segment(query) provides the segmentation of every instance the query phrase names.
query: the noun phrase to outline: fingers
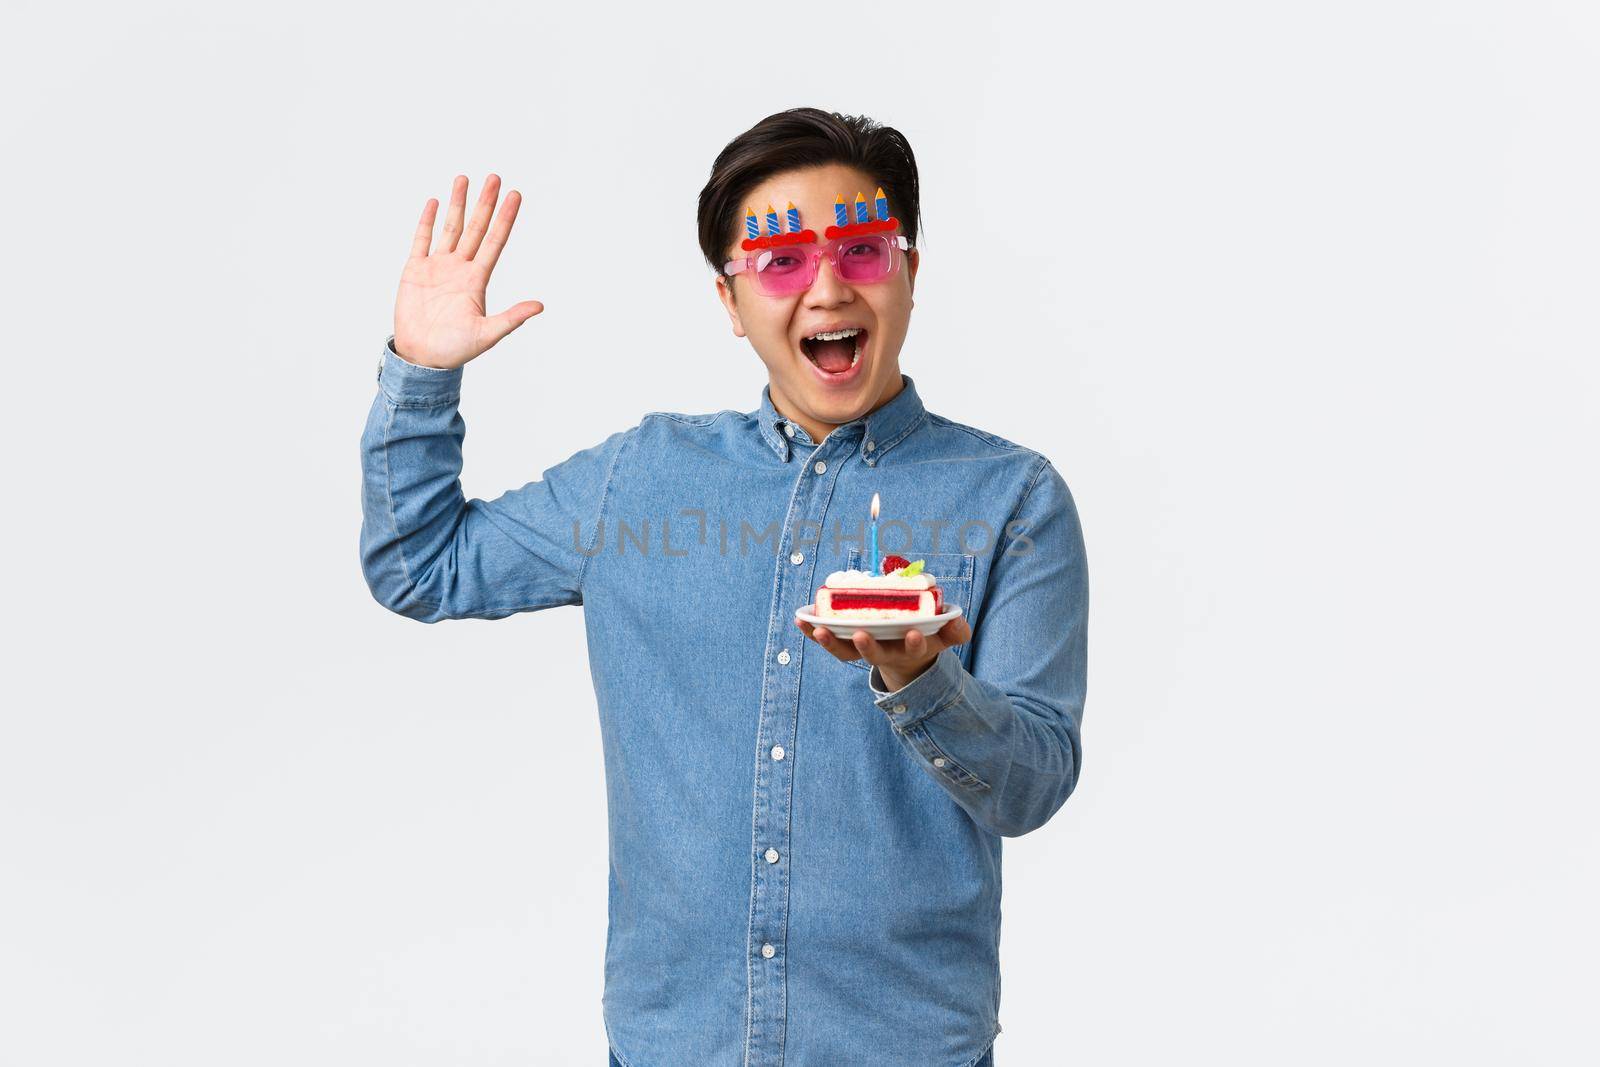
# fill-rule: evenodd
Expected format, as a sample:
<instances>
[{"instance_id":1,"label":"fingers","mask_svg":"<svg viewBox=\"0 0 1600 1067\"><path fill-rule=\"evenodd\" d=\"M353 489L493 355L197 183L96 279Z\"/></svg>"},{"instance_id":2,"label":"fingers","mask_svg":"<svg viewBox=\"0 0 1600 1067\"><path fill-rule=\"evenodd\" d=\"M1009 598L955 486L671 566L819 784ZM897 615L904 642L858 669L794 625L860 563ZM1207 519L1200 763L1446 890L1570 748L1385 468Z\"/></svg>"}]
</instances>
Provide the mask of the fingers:
<instances>
[{"instance_id":1,"label":"fingers","mask_svg":"<svg viewBox=\"0 0 1600 1067\"><path fill-rule=\"evenodd\" d=\"M972 637L971 626L964 615L948 621L935 635L944 642L947 647L961 645L967 643Z\"/></svg>"},{"instance_id":2,"label":"fingers","mask_svg":"<svg viewBox=\"0 0 1600 1067\"><path fill-rule=\"evenodd\" d=\"M901 639L885 642L879 641L863 630L856 631L851 638L853 646L865 659L878 666L901 670L916 670L925 666L945 649L962 641L949 640L951 623L947 625L930 638L914 628L908 628Z\"/></svg>"},{"instance_id":3,"label":"fingers","mask_svg":"<svg viewBox=\"0 0 1600 1067\"><path fill-rule=\"evenodd\" d=\"M447 210L445 224L435 252L451 252L455 250L462 231L468 181L465 175L457 175L453 182L450 203Z\"/></svg>"},{"instance_id":4,"label":"fingers","mask_svg":"<svg viewBox=\"0 0 1600 1067\"><path fill-rule=\"evenodd\" d=\"M865 630L857 630L851 636L851 642L857 651L870 662L876 664L882 663L886 657L886 653L882 644Z\"/></svg>"},{"instance_id":5,"label":"fingers","mask_svg":"<svg viewBox=\"0 0 1600 1067\"><path fill-rule=\"evenodd\" d=\"M472 259L476 254L486 232L498 198L500 186L500 179L498 175L491 173L486 176L477 204L464 232L458 249L466 259Z\"/></svg>"},{"instance_id":6,"label":"fingers","mask_svg":"<svg viewBox=\"0 0 1600 1067\"><path fill-rule=\"evenodd\" d=\"M415 232L410 253L411 258L419 258L428 256L439 200L430 198L424 208Z\"/></svg>"},{"instance_id":7,"label":"fingers","mask_svg":"<svg viewBox=\"0 0 1600 1067\"><path fill-rule=\"evenodd\" d=\"M497 343L528 319L544 310L542 303L536 300L520 302L498 315L485 318L483 327L486 340L485 350Z\"/></svg>"},{"instance_id":8,"label":"fingers","mask_svg":"<svg viewBox=\"0 0 1600 1067\"><path fill-rule=\"evenodd\" d=\"M797 626L809 637L837 658L846 662L861 658L854 646L833 634L828 628L815 626L802 620L795 619Z\"/></svg>"},{"instance_id":9,"label":"fingers","mask_svg":"<svg viewBox=\"0 0 1600 1067\"><path fill-rule=\"evenodd\" d=\"M946 649L963 644L971 638L971 628L963 616L949 621L931 636L926 636L916 629L907 630L902 644L905 655L912 663L921 663L931 659Z\"/></svg>"},{"instance_id":10,"label":"fingers","mask_svg":"<svg viewBox=\"0 0 1600 1067\"><path fill-rule=\"evenodd\" d=\"M473 262L481 266L485 277L492 271L508 239L510 231L517 215L521 200L520 193L513 189L507 195L495 219L494 224L485 237L481 247L472 254Z\"/></svg>"},{"instance_id":11,"label":"fingers","mask_svg":"<svg viewBox=\"0 0 1600 1067\"><path fill-rule=\"evenodd\" d=\"M933 635L928 636L913 628L908 628L902 639L886 642L875 639L867 630L856 630L846 639L823 627L796 618L796 625L810 638L843 661L862 659L876 665L905 670L923 667L946 648L965 643L971 636L970 627L962 617L952 620Z\"/></svg>"}]
</instances>

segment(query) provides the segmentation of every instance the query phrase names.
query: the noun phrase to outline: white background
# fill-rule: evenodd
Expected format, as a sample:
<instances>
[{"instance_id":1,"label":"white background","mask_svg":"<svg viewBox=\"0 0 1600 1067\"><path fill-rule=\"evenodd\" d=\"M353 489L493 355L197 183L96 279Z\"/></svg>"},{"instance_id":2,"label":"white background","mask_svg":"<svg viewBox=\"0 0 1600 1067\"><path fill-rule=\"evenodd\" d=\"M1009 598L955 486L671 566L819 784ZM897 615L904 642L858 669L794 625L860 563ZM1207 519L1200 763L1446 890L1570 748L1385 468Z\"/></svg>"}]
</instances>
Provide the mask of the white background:
<instances>
[{"instance_id":1,"label":"white background","mask_svg":"<svg viewBox=\"0 0 1600 1067\"><path fill-rule=\"evenodd\" d=\"M607 851L601 755L579 609L424 628L372 602L358 568L359 438L415 217L458 174L498 173L527 200L489 293L493 310L533 297L549 308L466 371L467 495L492 497L652 410L750 410L766 380L753 350L730 333L695 244L694 200L718 149L768 112L805 104L873 115L911 138L924 178L923 266L903 364L931 409L1040 449L1066 474L1085 524L1093 586L1085 765L1079 790L1049 826L1006 845L1000 1065L1594 1063L1600 884L1595 663L1600 21L1587 3L1222 3L908 9L815 6L552 10L541 5L14 5L3 44L7 661L0 795L0 1061L20 1065L599 1065ZM661 259L648 285L630 285L612 267L619 241L647 239Z\"/></svg>"}]
</instances>

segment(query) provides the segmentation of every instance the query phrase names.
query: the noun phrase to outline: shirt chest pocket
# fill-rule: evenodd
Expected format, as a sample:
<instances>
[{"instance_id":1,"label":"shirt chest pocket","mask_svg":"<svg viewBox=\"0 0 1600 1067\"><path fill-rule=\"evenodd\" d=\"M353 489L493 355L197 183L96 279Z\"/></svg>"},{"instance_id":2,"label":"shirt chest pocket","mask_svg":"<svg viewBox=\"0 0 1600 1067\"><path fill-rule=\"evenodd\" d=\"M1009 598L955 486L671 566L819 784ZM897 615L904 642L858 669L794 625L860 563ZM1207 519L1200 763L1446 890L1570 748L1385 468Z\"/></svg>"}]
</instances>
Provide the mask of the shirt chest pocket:
<instances>
[{"instance_id":1,"label":"shirt chest pocket","mask_svg":"<svg viewBox=\"0 0 1600 1067\"><path fill-rule=\"evenodd\" d=\"M947 610L951 606L960 606L964 618L970 618L976 556L970 554L917 552L900 553L905 559L924 559L924 572L935 577ZM867 570L869 565L860 549L851 547L848 551L844 569ZM854 667L870 671L872 664L864 658L849 661ZM848 641L847 631L841 631Z\"/></svg>"}]
</instances>

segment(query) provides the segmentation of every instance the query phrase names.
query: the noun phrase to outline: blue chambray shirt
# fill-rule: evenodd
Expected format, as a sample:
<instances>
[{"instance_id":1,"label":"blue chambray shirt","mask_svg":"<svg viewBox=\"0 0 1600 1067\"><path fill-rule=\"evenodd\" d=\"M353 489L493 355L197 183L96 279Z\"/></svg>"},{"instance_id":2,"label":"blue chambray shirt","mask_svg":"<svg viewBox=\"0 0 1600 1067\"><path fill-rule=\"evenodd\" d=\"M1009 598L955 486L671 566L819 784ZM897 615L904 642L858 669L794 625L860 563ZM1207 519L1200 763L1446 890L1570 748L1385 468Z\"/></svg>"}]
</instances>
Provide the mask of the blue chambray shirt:
<instances>
[{"instance_id":1,"label":"blue chambray shirt","mask_svg":"<svg viewBox=\"0 0 1600 1067\"><path fill-rule=\"evenodd\" d=\"M998 1035L1002 839L1036 830L1060 808L1077 784L1086 675L1088 589L1085 551L1075 503L1059 471L1040 453L927 411L910 375L888 403L816 441L774 409L767 387L753 412L652 413L493 500L464 499L459 482L465 426L457 408L464 373L413 366L386 347L361 445L364 482L360 558L373 597L394 612L428 623L582 604L601 729L608 801L610 869L603 1016L612 1051L627 1067L973 1067ZM864 661L842 663L803 635L793 617L832 570L864 567L870 496L881 494L880 551L923 560L975 631L897 693Z\"/></svg>"}]
</instances>

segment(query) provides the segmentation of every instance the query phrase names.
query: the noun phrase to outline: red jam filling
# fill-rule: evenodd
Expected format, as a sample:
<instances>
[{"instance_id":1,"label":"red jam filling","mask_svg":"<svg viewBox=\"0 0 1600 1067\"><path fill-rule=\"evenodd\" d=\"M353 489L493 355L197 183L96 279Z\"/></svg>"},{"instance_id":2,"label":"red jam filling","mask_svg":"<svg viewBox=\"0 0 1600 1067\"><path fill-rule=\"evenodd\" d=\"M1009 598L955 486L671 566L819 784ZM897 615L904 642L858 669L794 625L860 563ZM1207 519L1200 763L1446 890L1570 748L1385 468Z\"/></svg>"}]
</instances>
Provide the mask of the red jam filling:
<instances>
[{"instance_id":1,"label":"red jam filling","mask_svg":"<svg viewBox=\"0 0 1600 1067\"><path fill-rule=\"evenodd\" d=\"M915 611L921 603L921 591L909 593L892 592L848 591L833 591L830 598L831 609L835 611L857 609L900 610ZM932 589L935 614L941 610L941 592L936 588Z\"/></svg>"}]
</instances>

